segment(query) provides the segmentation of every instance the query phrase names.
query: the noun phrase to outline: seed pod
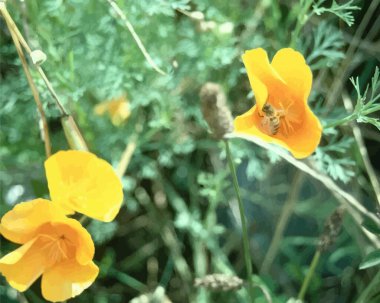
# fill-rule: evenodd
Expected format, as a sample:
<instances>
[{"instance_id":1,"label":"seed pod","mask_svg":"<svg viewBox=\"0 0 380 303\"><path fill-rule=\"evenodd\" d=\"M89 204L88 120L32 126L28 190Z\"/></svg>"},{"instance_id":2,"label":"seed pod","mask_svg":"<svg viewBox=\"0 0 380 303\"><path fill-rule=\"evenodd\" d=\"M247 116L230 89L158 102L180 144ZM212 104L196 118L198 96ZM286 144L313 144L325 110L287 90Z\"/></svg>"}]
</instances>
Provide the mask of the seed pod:
<instances>
[{"instance_id":1,"label":"seed pod","mask_svg":"<svg viewBox=\"0 0 380 303\"><path fill-rule=\"evenodd\" d=\"M232 276L224 274L212 274L210 275L206 275L205 277L201 278L196 278L194 282L194 286L197 287L204 287L211 290L216 291L226 291L237 290L241 288L243 284L243 280L236 276Z\"/></svg>"},{"instance_id":2,"label":"seed pod","mask_svg":"<svg viewBox=\"0 0 380 303\"><path fill-rule=\"evenodd\" d=\"M324 230L322 234L319 239L318 248L319 252L323 252L328 250L330 246L334 244L338 235L339 235L342 223L342 221L344 213L344 208L340 207L335 210L329 217L326 221L325 223Z\"/></svg>"},{"instance_id":3,"label":"seed pod","mask_svg":"<svg viewBox=\"0 0 380 303\"><path fill-rule=\"evenodd\" d=\"M200 92L201 106L203 115L211 130L215 138L221 139L227 134L233 131L233 121L231 113L226 103L226 97L221 86L215 83L207 82L209 83L204 84Z\"/></svg>"}]
</instances>

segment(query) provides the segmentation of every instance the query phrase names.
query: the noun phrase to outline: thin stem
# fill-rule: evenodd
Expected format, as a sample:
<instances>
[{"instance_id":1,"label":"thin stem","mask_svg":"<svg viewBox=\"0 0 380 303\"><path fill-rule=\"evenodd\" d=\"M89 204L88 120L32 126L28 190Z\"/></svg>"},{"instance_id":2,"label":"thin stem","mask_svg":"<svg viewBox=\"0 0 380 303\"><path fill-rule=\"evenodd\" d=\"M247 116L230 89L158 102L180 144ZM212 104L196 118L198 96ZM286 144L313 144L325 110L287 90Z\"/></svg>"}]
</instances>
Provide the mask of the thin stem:
<instances>
[{"instance_id":1,"label":"thin stem","mask_svg":"<svg viewBox=\"0 0 380 303\"><path fill-rule=\"evenodd\" d=\"M331 109L338 100L341 94L343 86L346 82L347 76L350 71L351 71L353 58L359 45L361 42L361 38L365 33L368 23L372 20L372 16L376 11L376 9L379 4L379 0L373 0L368 8L359 25L353 37L345 55L345 59L342 61L341 65L337 70L335 74L334 81L330 87L327 99L325 103L325 108Z\"/></svg>"},{"instance_id":2,"label":"thin stem","mask_svg":"<svg viewBox=\"0 0 380 303\"><path fill-rule=\"evenodd\" d=\"M292 32L292 36L291 40L290 47L295 48L296 46L297 39L299 35L302 28L308 20L309 19L309 15L308 17L307 12L311 5L313 1L314 0L306 0L302 8L298 18L297 17L297 22L295 30Z\"/></svg>"},{"instance_id":3,"label":"thin stem","mask_svg":"<svg viewBox=\"0 0 380 303\"><path fill-rule=\"evenodd\" d=\"M11 22L10 21L10 17L5 7L4 3L0 3L0 11L3 16L5 20L13 41L21 62L25 74L30 88L32 92L37 108L42 124L42 139L44 143L46 156L48 158L51 154L51 145L47 120L44 111L39 95L38 91L29 70L29 68L17 35L16 34Z\"/></svg>"},{"instance_id":4,"label":"thin stem","mask_svg":"<svg viewBox=\"0 0 380 303\"><path fill-rule=\"evenodd\" d=\"M379 270L370 283L364 290L356 301L356 303L364 303L369 302L370 297L371 293L375 290L378 290L380 286L380 272Z\"/></svg>"},{"instance_id":5,"label":"thin stem","mask_svg":"<svg viewBox=\"0 0 380 303\"><path fill-rule=\"evenodd\" d=\"M323 127L324 130L330 128L331 128L347 123L356 119L357 117L357 115L355 114L350 114L350 115L346 117L341 119L328 124Z\"/></svg>"},{"instance_id":6,"label":"thin stem","mask_svg":"<svg viewBox=\"0 0 380 303\"><path fill-rule=\"evenodd\" d=\"M229 138L242 138L252 142L264 148L273 152L294 166L320 182L333 194L342 205L346 206L352 217L366 237L374 244L376 248L380 248L380 241L376 236L365 229L361 225L364 218L369 218L375 222L377 226L380 226L380 221L378 217L369 211L353 196L341 188L328 176L317 171L305 163L295 159L285 151L261 140L253 136L245 135L238 133L234 133L226 136Z\"/></svg>"},{"instance_id":7,"label":"thin stem","mask_svg":"<svg viewBox=\"0 0 380 303\"><path fill-rule=\"evenodd\" d=\"M109 274L123 284L124 284L132 288L141 293L145 291L147 288L147 286L134 278L132 276L128 275L124 272L122 272L114 268L110 268L109 270Z\"/></svg>"},{"instance_id":8,"label":"thin stem","mask_svg":"<svg viewBox=\"0 0 380 303\"><path fill-rule=\"evenodd\" d=\"M136 136L133 136L123 152L120 160L118 164L116 169L117 175L121 178L125 173L128 167L130 161L135 150L137 146L136 144L137 138Z\"/></svg>"},{"instance_id":9,"label":"thin stem","mask_svg":"<svg viewBox=\"0 0 380 303\"><path fill-rule=\"evenodd\" d=\"M112 0L107 0L107 1L115 12L121 19L122 20L134 39L140 50L150 65L154 70L162 75L166 75L166 73L158 67L149 54L146 49L141 40L135 31L132 25L129 21L126 16L116 2Z\"/></svg>"},{"instance_id":10,"label":"thin stem","mask_svg":"<svg viewBox=\"0 0 380 303\"><path fill-rule=\"evenodd\" d=\"M13 20L11 16L7 10L5 4L1 3L0 9L3 16L6 21L7 24L10 31L11 32L12 32L16 35L17 39L24 48L28 54L29 56L32 52L32 51L27 42L22 35L17 26ZM36 68L41 77L45 83L46 86L56 103L62 115L68 115L68 114L50 82L47 77L45 73L41 67L37 65L35 65Z\"/></svg>"},{"instance_id":11,"label":"thin stem","mask_svg":"<svg viewBox=\"0 0 380 303\"><path fill-rule=\"evenodd\" d=\"M361 156L370 181L376 196L378 204L377 205L378 209L380 209L380 184L375 171L372 165L361 131L359 127L356 123L352 123L352 127L354 136L359 148L359 151ZM346 108L349 112L353 110L353 101L349 98L347 94L343 94L343 103Z\"/></svg>"},{"instance_id":12,"label":"thin stem","mask_svg":"<svg viewBox=\"0 0 380 303\"><path fill-rule=\"evenodd\" d=\"M266 254L261 268L260 273L267 273L269 270L277 254L280 243L281 243L284 231L288 223L289 219L293 212L301 187L303 179L303 174L298 170L295 175L291 186L291 190L286 200L282 209L280 217L278 220L275 231L268 250Z\"/></svg>"},{"instance_id":13,"label":"thin stem","mask_svg":"<svg viewBox=\"0 0 380 303\"><path fill-rule=\"evenodd\" d=\"M233 182L233 185L238 202L239 209L241 222L242 226L243 246L246 271L248 284L249 294L253 302L253 297L252 274L252 264L250 254L249 242L247 225L246 220L243 203L241 197L236 172L231 153L228 140L224 138L224 141L226 148L227 159L229 167Z\"/></svg>"},{"instance_id":14,"label":"thin stem","mask_svg":"<svg viewBox=\"0 0 380 303\"><path fill-rule=\"evenodd\" d=\"M298 299L301 300L303 300L309 285L312 278L315 272L316 267L319 261L321 254L322 253L318 250L317 250L314 255L308 272L305 278L301 287L301 289L298 295Z\"/></svg>"}]
</instances>

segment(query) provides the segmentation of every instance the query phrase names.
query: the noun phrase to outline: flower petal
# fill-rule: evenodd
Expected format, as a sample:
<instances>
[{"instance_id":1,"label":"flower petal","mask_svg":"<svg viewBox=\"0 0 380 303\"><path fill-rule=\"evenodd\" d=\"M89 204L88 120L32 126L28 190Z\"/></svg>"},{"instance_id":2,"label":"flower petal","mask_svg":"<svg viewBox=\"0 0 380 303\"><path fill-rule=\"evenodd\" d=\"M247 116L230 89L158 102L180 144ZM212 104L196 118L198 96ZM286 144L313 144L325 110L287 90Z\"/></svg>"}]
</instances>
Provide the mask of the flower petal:
<instances>
[{"instance_id":1,"label":"flower petal","mask_svg":"<svg viewBox=\"0 0 380 303\"><path fill-rule=\"evenodd\" d=\"M61 151L55 154L45 161L45 167L48 184L52 201L56 202L64 207L102 221L108 222L113 220L119 211L123 198L122 184L110 164L91 153L83 151L70 150L68 151Z\"/></svg>"},{"instance_id":2,"label":"flower petal","mask_svg":"<svg viewBox=\"0 0 380 303\"><path fill-rule=\"evenodd\" d=\"M302 54L290 48L285 48L278 51L274 57L271 64L276 71L286 83L288 88L297 100L301 100L306 103L311 90L312 82L312 73L309 67L306 63L304 58Z\"/></svg>"},{"instance_id":3,"label":"flower petal","mask_svg":"<svg viewBox=\"0 0 380 303\"><path fill-rule=\"evenodd\" d=\"M2 217L0 227L1 234L6 238L13 242L22 244L32 239L36 236L37 230L44 223L56 220L64 220L66 217L60 208L50 201L42 199L36 199L31 201L19 203Z\"/></svg>"},{"instance_id":4,"label":"flower petal","mask_svg":"<svg viewBox=\"0 0 380 303\"><path fill-rule=\"evenodd\" d=\"M39 249L41 243L39 243L38 238L34 238L17 249L0 259L0 271L5 277L10 285L17 290L22 292L29 288L32 283L39 278L45 268L45 260Z\"/></svg>"},{"instance_id":5,"label":"flower petal","mask_svg":"<svg viewBox=\"0 0 380 303\"><path fill-rule=\"evenodd\" d=\"M307 157L313 153L317 147L320 141L322 133L322 127L318 119L310 109L307 105L304 119L303 124L295 133L287 138L283 139L286 146L295 158L303 158Z\"/></svg>"},{"instance_id":6,"label":"flower petal","mask_svg":"<svg viewBox=\"0 0 380 303\"><path fill-rule=\"evenodd\" d=\"M76 259L78 263L82 264L86 264L91 261L94 255L95 248L91 236L85 228L81 224L81 223L76 220L68 218L64 223L65 227L67 230L67 234L76 234L70 238L76 248Z\"/></svg>"},{"instance_id":7,"label":"flower petal","mask_svg":"<svg viewBox=\"0 0 380 303\"><path fill-rule=\"evenodd\" d=\"M255 122L254 117L257 112L257 105L254 105L250 110L245 113L241 115L236 117L234 121L234 130L237 132L243 132L247 131L254 126Z\"/></svg>"},{"instance_id":8,"label":"flower petal","mask_svg":"<svg viewBox=\"0 0 380 303\"><path fill-rule=\"evenodd\" d=\"M260 110L262 108L268 97L268 93L271 94L276 94L282 90L285 84L285 83L275 69L270 65L268 57L266 51L261 48L257 48L252 50L246 51L242 57L244 65L245 65L251 86L255 94L256 102Z\"/></svg>"},{"instance_id":9,"label":"flower petal","mask_svg":"<svg viewBox=\"0 0 380 303\"><path fill-rule=\"evenodd\" d=\"M76 296L80 294L93 283L97 276L99 271L99 268L92 261L86 265L82 265L73 260L67 260L56 265L46 271L43 275L41 285L43 297L47 300L54 302L61 302Z\"/></svg>"}]
</instances>

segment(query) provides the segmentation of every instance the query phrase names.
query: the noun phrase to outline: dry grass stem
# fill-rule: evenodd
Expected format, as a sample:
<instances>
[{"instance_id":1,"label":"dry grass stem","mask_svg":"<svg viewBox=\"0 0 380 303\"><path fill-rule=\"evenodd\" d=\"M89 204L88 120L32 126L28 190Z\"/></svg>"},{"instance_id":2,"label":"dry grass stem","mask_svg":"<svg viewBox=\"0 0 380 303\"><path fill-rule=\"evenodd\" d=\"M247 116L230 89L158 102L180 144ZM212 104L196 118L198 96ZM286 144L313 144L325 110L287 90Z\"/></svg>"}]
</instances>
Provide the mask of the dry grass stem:
<instances>
[{"instance_id":1,"label":"dry grass stem","mask_svg":"<svg viewBox=\"0 0 380 303\"><path fill-rule=\"evenodd\" d=\"M121 19L122 20L134 39L140 50L150 65L154 70L162 75L166 75L166 73L158 67L149 54L141 40L135 31L133 26L132 25L129 21L124 13L114 0L108 0L107 1L115 12Z\"/></svg>"}]
</instances>

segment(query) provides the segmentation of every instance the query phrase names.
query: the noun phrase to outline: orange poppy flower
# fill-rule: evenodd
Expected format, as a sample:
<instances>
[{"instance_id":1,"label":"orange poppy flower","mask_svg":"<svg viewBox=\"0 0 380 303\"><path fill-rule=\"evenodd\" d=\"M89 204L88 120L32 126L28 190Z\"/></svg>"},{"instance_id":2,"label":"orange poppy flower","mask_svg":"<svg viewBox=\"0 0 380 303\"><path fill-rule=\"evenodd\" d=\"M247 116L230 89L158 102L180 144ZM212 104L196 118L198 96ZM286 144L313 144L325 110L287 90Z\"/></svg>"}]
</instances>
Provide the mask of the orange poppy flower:
<instances>
[{"instance_id":1,"label":"orange poppy flower","mask_svg":"<svg viewBox=\"0 0 380 303\"><path fill-rule=\"evenodd\" d=\"M55 302L69 299L80 294L93 283L98 274L99 270L92 260L94 255L94 245L90 235L78 221L66 217L61 208L56 204L44 199L38 199L27 202L19 203L1 219L0 230L3 236L13 242L23 245L0 259L0 271L5 277L11 286L21 292L25 290L42 275L41 287L43 297L47 300Z\"/></svg>"},{"instance_id":2,"label":"orange poppy flower","mask_svg":"<svg viewBox=\"0 0 380 303\"><path fill-rule=\"evenodd\" d=\"M111 165L90 152L73 150L61 151L48 158L45 162L45 168L51 200L55 203L59 203L62 208L65 209L67 214L78 212L95 219L106 222L112 221L118 213L123 200L123 193L121 181L114 171Z\"/></svg>"},{"instance_id":3,"label":"orange poppy flower","mask_svg":"<svg viewBox=\"0 0 380 303\"><path fill-rule=\"evenodd\" d=\"M246 51L242 58L245 65L251 86L255 94L256 104L247 112L235 119L234 124L236 133L258 137L266 142L278 144L286 148L297 158L304 158L310 155L317 147L320 141L322 130L320 122L308 106L307 101L312 85L312 73L302 54L290 48L281 49L276 54L270 64L266 50L259 48Z\"/></svg>"},{"instance_id":4,"label":"orange poppy flower","mask_svg":"<svg viewBox=\"0 0 380 303\"><path fill-rule=\"evenodd\" d=\"M119 126L129 118L130 114L129 105L127 100L125 96L122 96L111 100L103 102L95 106L94 111L97 115L104 115L106 112L110 116L112 124L116 125L114 126Z\"/></svg>"}]
</instances>

